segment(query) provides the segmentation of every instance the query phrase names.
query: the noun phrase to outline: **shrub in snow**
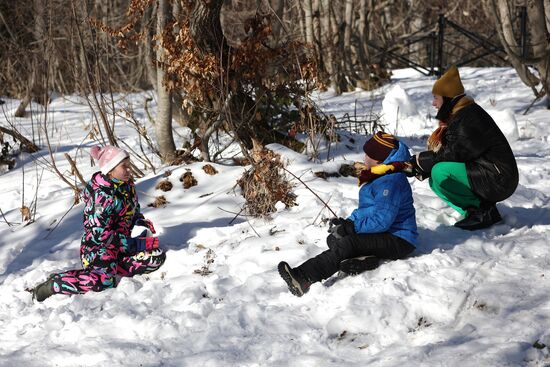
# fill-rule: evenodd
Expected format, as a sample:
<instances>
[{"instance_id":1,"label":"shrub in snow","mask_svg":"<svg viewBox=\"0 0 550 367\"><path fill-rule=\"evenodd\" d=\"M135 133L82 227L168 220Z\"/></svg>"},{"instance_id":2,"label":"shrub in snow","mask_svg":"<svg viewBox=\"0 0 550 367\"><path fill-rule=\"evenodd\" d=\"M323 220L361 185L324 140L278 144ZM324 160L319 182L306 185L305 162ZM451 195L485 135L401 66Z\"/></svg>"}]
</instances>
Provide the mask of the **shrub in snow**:
<instances>
[{"instance_id":1,"label":"shrub in snow","mask_svg":"<svg viewBox=\"0 0 550 367\"><path fill-rule=\"evenodd\" d=\"M193 176L191 171L187 171L189 172L185 172L179 179L183 184L184 189L188 189L189 188L197 185L198 184L197 180Z\"/></svg>"},{"instance_id":2,"label":"shrub in snow","mask_svg":"<svg viewBox=\"0 0 550 367\"><path fill-rule=\"evenodd\" d=\"M262 149L253 153L253 158L252 168L244 172L243 175L237 182L241 189L243 195L246 200L245 209L248 214L259 217L266 216L277 211L277 202L284 203L287 208L295 205L296 196L291 192L292 186L288 181L284 173L284 166L278 154L266 149Z\"/></svg>"}]
</instances>

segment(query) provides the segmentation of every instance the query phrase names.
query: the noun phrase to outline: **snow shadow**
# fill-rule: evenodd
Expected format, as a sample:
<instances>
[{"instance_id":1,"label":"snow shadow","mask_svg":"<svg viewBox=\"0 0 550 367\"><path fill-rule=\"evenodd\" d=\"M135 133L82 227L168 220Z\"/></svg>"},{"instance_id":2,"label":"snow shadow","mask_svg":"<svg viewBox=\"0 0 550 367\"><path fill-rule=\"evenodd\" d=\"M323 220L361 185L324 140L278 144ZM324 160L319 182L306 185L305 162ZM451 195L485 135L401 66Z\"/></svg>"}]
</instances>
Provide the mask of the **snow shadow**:
<instances>
[{"instance_id":1,"label":"snow shadow","mask_svg":"<svg viewBox=\"0 0 550 367\"><path fill-rule=\"evenodd\" d=\"M18 231L18 236L13 238L15 242L24 243L19 252L6 266L5 270L0 276L0 284L4 278L28 268L37 262L47 260L54 263L59 260L60 267L54 271L67 270L66 266L62 266L62 262L70 261L75 268L80 268L80 239L84 231L82 223L82 206L77 206L70 211L56 229L44 221L38 221L31 224L23 231ZM178 250L189 247L188 241L196 236L199 230L209 228L227 228L242 223L245 219L237 218L229 225L233 218L232 216L225 216L208 221L182 223L172 226L164 226L158 237L161 248L168 250Z\"/></svg>"},{"instance_id":2,"label":"snow shadow","mask_svg":"<svg viewBox=\"0 0 550 367\"><path fill-rule=\"evenodd\" d=\"M550 208L548 207L527 208L521 207L499 207L498 208L504 220L505 224L509 224L512 228L531 227L535 225L550 225Z\"/></svg>"},{"instance_id":3,"label":"snow shadow","mask_svg":"<svg viewBox=\"0 0 550 367\"><path fill-rule=\"evenodd\" d=\"M80 237L83 232L82 219L82 206L75 206L59 224L56 228L54 224L47 222L45 218L30 224L24 228L11 234L9 240L20 246L20 251L11 260L6 267L4 273L0 274L0 278L16 273L32 265L38 259L47 259L51 261L73 259L80 265L79 254L79 247L75 247L74 242L80 243ZM75 231L79 227L82 231ZM61 214L58 219L60 220Z\"/></svg>"},{"instance_id":4,"label":"snow shadow","mask_svg":"<svg viewBox=\"0 0 550 367\"><path fill-rule=\"evenodd\" d=\"M233 221L230 226L229 222L232 222L233 217L228 216L226 217L219 217L211 221L194 222L184 223L168 227L164 227L163 233L159 237L159 242L162 248L169 250L178 250L188 248L189 244L189 240L197 236L197 232L202 229L221 228L226 229L245 221L244 219L238 218Z\"/></svg>"}]
</instances>

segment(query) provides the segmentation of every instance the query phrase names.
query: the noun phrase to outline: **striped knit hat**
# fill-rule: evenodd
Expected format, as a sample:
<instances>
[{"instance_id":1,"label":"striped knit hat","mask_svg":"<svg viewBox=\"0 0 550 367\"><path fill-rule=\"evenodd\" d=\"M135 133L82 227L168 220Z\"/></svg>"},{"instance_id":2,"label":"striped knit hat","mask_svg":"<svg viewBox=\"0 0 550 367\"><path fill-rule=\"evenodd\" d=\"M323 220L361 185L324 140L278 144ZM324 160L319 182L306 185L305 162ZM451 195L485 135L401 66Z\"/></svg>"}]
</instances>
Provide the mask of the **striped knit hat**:
<instances>
[{"instance_id":1,"label":"striped knit hat","mask_svg":"<svg viewBox=\"0 0 550 367\"><path fill-rule=\"evenodd\" d=\"M396 148L398 144L398 140L394 136L390 134L381 132L377 132L374 136L366 142L363 147L364 152L371 158L376 160L382 162L387 158L392 150Z\"/></svg>"}]
</instances>

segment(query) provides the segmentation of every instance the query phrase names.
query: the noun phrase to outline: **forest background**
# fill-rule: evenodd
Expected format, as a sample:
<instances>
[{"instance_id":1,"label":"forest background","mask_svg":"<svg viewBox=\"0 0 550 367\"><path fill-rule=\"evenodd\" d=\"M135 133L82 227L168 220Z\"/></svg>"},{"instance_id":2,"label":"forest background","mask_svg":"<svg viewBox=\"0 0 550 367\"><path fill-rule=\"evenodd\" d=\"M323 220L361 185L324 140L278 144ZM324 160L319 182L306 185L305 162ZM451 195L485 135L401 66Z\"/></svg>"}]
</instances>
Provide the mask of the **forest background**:
<instances>
[{"instance_id":1,"label":"forest background","mask_svg":"<svg viewBox=\"0 0 550 367\"><path fill-rule=\"evenodd\" d=\"M331 88L338 94L358 88L372 90L389 81L392 68L412 66L429 74L439 74L452 64L474 66L513 66L523 82L532 89L535 101L550 94L550 5L543 0L493 0L452 2L431 0L305 0L172 0L29 0L0 2L0 95L22 100L14 116L21 117L32 100L45 106L56 95L78 94L86 96L97 127L97 139L104 144L120 145L113 131L116 112L108 98L114 93L153 90L158 107L154 115L147 114L155 132L155 137L143 136L155 149L162 162L171 163L190 160L192 150L199 149L203 160L214 161L227 146L212 147L211 137L221 131L227 132L248 157L254 142L262 144L277 142L301 148L286 132L324 133L342 121L323 115L307 96L314 89ZM173 121L194 131L195 136L185 146L175 147L172 128ZM22 139L15 126L2 132ZM371 131L377 128L375 118L368 121ZM33 131L32 143L40 145ZM125 118L135 120L130 110Z\"/></svg>"}]
</instances>

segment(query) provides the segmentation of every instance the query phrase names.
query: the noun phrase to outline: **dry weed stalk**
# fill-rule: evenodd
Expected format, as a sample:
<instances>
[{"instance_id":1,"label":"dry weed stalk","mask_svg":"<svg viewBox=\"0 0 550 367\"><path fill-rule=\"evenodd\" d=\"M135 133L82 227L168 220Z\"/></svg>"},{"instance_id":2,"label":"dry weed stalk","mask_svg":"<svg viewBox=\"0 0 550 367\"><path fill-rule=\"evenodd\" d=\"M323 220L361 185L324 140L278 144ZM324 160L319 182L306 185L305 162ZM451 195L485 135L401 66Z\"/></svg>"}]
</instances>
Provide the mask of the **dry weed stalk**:
<instances>
[{"instance_id":1,"label":"dry weed stalk","mask_svg":"<svg viewBox=\"0 0 550 367\"><path fill-rule=\"evenodd\" d=\"M212 273L212 270L210 270L210 266L214 263L214 260L216 256L213 250L209 248L204 257L204 265L199 269L195 269L193 273L198 274L202 276L206 276ZM200 245L203 247L205 246Z\"/></svg>"},{"instance_id":2,"label":"dry weed stalk","mask_svg":"<svg viewBox=\"0 0 550 367\"><path fill-rule=\"evenodd\" d=\"M280 201L285 204L286 208L296 205L295 201L296 197L292 192L292 186L284 174L284 165L279 155L270 150L262 149L253 153L252 157L253 161L252 168L244 172L242 177L237 182L246 200L245 209L247 213L256 217L264 217L276 211L275 204Z\"/></svg>"}]
</instances>

